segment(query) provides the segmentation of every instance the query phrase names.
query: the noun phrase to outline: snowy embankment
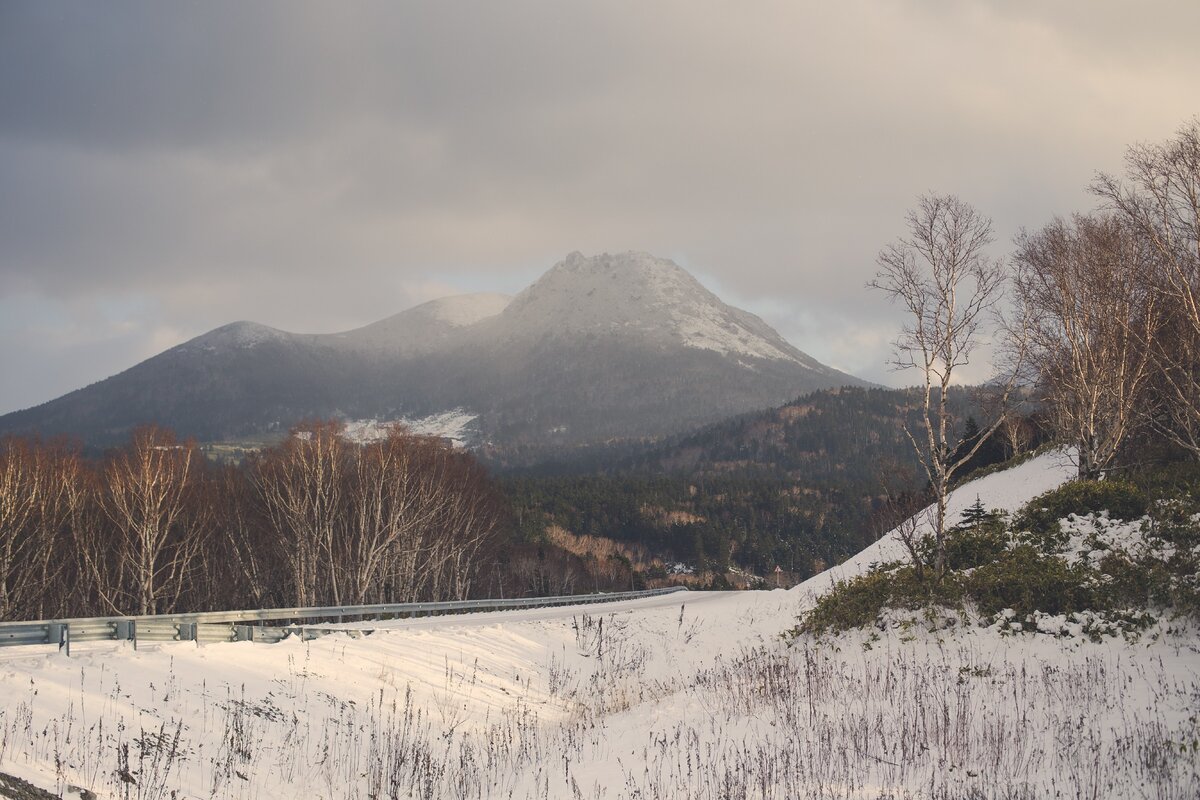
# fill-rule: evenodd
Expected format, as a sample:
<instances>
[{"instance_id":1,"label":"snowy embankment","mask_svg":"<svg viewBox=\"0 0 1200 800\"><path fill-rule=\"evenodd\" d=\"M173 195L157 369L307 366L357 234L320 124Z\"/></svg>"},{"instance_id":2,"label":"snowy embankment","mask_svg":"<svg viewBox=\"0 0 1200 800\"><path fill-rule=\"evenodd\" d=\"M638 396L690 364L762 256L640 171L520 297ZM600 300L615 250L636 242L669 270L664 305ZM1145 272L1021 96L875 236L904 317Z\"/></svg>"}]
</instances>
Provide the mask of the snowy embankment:
<instances>
[{"instance_id":1,"label":"snowy embankment","mask_svg":"<svg viewBox=\"0 0 1200 800\"><path fill-rule=\"evenodd\" d=\"M903 554L898 543L886 538L843 565L788 592L685 594L589 608L549 609L390 622L373 633L326 637L309 643L130 646L107 643L65 657L31 649L0 651L0 769L61 793L74 784L111 797L304 797L527 797L634 798L685 797L1195 797L1199 793L1200 665L1195 632L1096 643L1041 635L1003 636L993 629L863 632L823 641L801 639L790 645L780 636L835 578L845 578ZM952 514L981 498L986 506L1012 509L1069 477L1069 467L1047 456L964 487L953 499Z\"/></svg>"},{"instance_id":2,"label":"snowy embankment","mask_svg":"<svg viewBox=\"0 0 1200 800\"><path fill-rule=\"evenodd\" d=\"M1059 486L1073 477L1076 469L1062 453L1051 452L1006 470L985 476L954 491L947 500L947 524L953 524L967 508L979 500L989 510L1015 511L1033 498ZM909 559L904 545L894 531L842 563L810 579L794 589L812 598L828 590L835 582L847 580L865 573L875 564ZM917 515L920 520L913 534L917 538L932 532L929 513Z\"/></svg>"}]
</instances>

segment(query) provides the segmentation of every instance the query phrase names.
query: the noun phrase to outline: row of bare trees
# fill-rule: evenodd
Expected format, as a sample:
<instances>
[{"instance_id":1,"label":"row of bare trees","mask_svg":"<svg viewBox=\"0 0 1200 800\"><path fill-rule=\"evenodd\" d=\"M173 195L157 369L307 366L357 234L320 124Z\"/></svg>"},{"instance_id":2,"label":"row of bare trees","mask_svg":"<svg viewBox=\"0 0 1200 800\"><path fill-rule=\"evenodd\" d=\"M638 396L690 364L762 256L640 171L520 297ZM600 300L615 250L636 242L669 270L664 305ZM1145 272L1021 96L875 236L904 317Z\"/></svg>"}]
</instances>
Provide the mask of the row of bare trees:
<instances>
[{"instance_id":1,"label":"row of bare trees","mask_svg":"<svg viewBox=\"0 0 1200 800\"><path fill-rule=\"evenodd\" d=\"M254 454L238 465L211 464L193 442L181 442L168 430L147 426L136 431L128 445L94 462L68 444L17 438L0 439L0 620L112 614L152 614L220 608L390 602L467 598L505 523L505 504L481 466L471 456L435 440L394 429L383 439L363 444L347 441L337 423L316 423L301 426L283 443Z\"/></svg>"},{"instance_id":2,"label":"row of bare trees","mask_svg":"<svg viewBox=\"0 0 1200 800\"><path fill-rule=\"evenodd\" d=\"M1135 432L1159 439L1200 460L1200 120L1191 121L1166 143L1129 148L1126 179L1101 174L1091 188L1102 204L1099 212L1055 220L1037 232L1024 234L1017 240L1015 292L1018 310L1013 335L1027 337L1032 373L1048 414L1062 440L1077 447L1079 476L1093 479L1115 464Z\"/></svg>"},{"instance_id":3,"label":"row of bare trees","mask_svg":"<svg viewBox=\"0 0 1200 800\"><path fill-rule=\"evenodd\" d=\"M916 370L922 380L917 392L923 415L920 429L907 432L931 486L936 577L943 575L947 496L954 481L989 437L1017 431L1014 398L1035 398L1059 440L1074 447L1080 477L1094 478L1113 466L1135 433L1200 460L1200 120L1192 120L1165 143L1129 148L1125 179L1101 174L1091 188L1102 204L1096 213L1056 219L1040 230L1020 235L1012 262L988 256L993 237L991 221L955 196L927 195L908 217L908 234L879 253L877 276L869 283L905 308L907 321L895 344L893 366ZM998 335L1004 369L988 386L995 412L969 448L957 445L955 423L946 403L947 392L993 329ZM1003 315L1010 286L1012 314Z\"/></svg>"}]
</instances>

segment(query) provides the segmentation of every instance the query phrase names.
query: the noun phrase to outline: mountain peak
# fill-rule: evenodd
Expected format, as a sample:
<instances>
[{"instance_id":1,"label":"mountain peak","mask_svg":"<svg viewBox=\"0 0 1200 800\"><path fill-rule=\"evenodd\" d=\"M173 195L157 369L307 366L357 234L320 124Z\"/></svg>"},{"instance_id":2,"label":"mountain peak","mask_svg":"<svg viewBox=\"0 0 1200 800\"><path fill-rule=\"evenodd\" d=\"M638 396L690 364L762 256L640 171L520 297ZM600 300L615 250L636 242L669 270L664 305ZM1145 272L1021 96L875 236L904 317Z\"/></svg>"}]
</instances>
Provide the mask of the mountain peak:
<instances>
[{"instance_id":1,"label":"mountain peak","mask_svg":"<svg viewBox=\"0 0 1200 800\"><path fill-rule=\"evenodd\" d=\"M613 254L605 253L590 257L574 251L513 300L500 318L509 320L515 333L519 319L521 333L543 337L579 334L636 337L662 345L678 345L732 356L788 361L821 371L826 368L793 347L759 317L727 305L675 262L643 252L631 251Z\"/></svg>"},{"instance_id":2,"label":"mountain peak","mask_svg":"<svg viewBox=\"0 0 1200 800\"><path fill-rule=\"evenodd\" d=\"M720 301L705 289L688 273L670 260L658 258L646 253L630 251L616 254L605 253L590 257L574 252L555 265L515 298L504 314L510 317L520 316L540 323L567 330L656 326L665 309L681 302L692 305L705 305Z\"/></svg>"},{"instance_id":3,"label":"mountain peak","mask_svg":"<svg viewBox=\"0 0 1200 800\"><path fill-rule=\"evenodd\" d=\"M588 257L577 251L573 251L546 273L539 281L566 275L580 277L587 276L595 279L656 280L669 280L682 278L694 282L694 278L685 270L669 259L661 258L642 251L628 251L617 253L603 253Z\"/></svg>"},{"instance_id":4,"label":"mountain peak","mask_svg":"<svg viewBox=\"0 0 1200 800\"><path fill-rule=\"evenodd\" d=\"M674 261L642 252L605 253L589 256L574 251L511 301L503 295L467 295L431 301L358 329L332 334L294 334L246 321L223 326L101 382L34 409L0 417L0 432L68 433L105 443L150 419L176 428L181 434L216 439L281 430L301 418L330 416L380 420L421 417L458 408L476 417L483 440L526 458L541 450L672 433L692 425L788 401L807 390L858 382L809 358L754 315L725 304Z\"/></svg>"},{"instance_id":5,"label":"mountain peak","mask_svg":"<svg viewBox=\"0 0 1200 800\"><path fill-rule=\"evenodd\" d=\"M179 346L180 349L197 349L211 351L221 349L249 349L267 342L283 341L293 335L284 331L254 322L243 320L224 325L194 338Z\"/></svg>"}]
</instances>

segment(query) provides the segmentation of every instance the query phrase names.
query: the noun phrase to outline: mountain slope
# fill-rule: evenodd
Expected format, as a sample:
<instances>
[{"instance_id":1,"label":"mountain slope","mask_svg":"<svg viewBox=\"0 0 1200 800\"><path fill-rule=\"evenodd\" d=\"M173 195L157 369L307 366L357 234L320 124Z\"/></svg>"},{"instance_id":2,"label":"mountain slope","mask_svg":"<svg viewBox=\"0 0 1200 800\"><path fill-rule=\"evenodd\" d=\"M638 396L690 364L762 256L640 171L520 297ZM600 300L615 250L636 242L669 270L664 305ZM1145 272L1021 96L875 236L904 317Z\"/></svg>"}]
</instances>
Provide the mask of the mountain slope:
<instances>
[{"instance_id":1,"label":"mountain slope","mask_svg":"<svg viewBox=\"0 0 1200 800\"><path fill-rule=\"evenodd\" d=\"M425 303L364 327L327 337L334 343L352 352L381 355L404 356L434 352L463 330L501 313L512 300L509 295L486 293L441 298Z\"/></svg>"},{"instance_id":2,"label":"mountain slope","mask_svg":"<svg viewBox=\"0 0 1200 800\"><path fill-rule=\"evenodd\" d=\"M202 439L227 439L281 431L304 417L411 418L460 408L477 416L481 440L500 459L530 462L552 451L616 439L658 437L740 412L778 405L814 389L862 382L819 363L794 347L756 316L726 305L673 262L637 252L587 258L574 252L512 300L502 295L471 295L433 301L356 330L326 335L293 334L244 321L224 326L152 358L120 374L43 405L0 418L0 432L72 434L100 447L121 439L136 425L153 421Z\"/></svg>"}]
</instances>

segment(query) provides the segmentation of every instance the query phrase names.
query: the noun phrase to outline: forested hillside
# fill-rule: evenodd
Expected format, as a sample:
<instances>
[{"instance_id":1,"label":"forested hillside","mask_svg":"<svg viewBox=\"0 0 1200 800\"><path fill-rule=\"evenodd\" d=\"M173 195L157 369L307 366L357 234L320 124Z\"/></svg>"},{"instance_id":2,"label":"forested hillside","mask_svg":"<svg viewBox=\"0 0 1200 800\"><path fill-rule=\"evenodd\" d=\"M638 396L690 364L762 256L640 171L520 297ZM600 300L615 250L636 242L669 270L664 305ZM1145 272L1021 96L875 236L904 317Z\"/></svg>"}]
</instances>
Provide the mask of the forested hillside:
<instances>
[{"instance_id":1,"label":"forested hillside","mask_svg":"<svg viewBox=\"0 0 1200 800\"><path fill-rule=\"evenodd\" d=\"M910 391L850 388L815 392L779 408L736 417L666 443L564 475L560 465L503 479L502 483L513 504L520 534L526 541L546 541L550 530L559 544L572 541L561 534L614 540L624 545L624 558L649 557L642 570L644 577L662 576L662 568L650 563L654 556L709 574L707 581L720 586L730 566L764 577L780 566L791 580L799 580L862 549L891 524L888 497L897 502L923 490L925 482L903 428L917 429L919 410ZM1024 417L978 452L970 467L981 467L1033 446L1041 439L1034 425ZM974 417L983 413L978 389L952 390L949 399L959 439L976 433Z\"/></svg>"}]
</instances>

